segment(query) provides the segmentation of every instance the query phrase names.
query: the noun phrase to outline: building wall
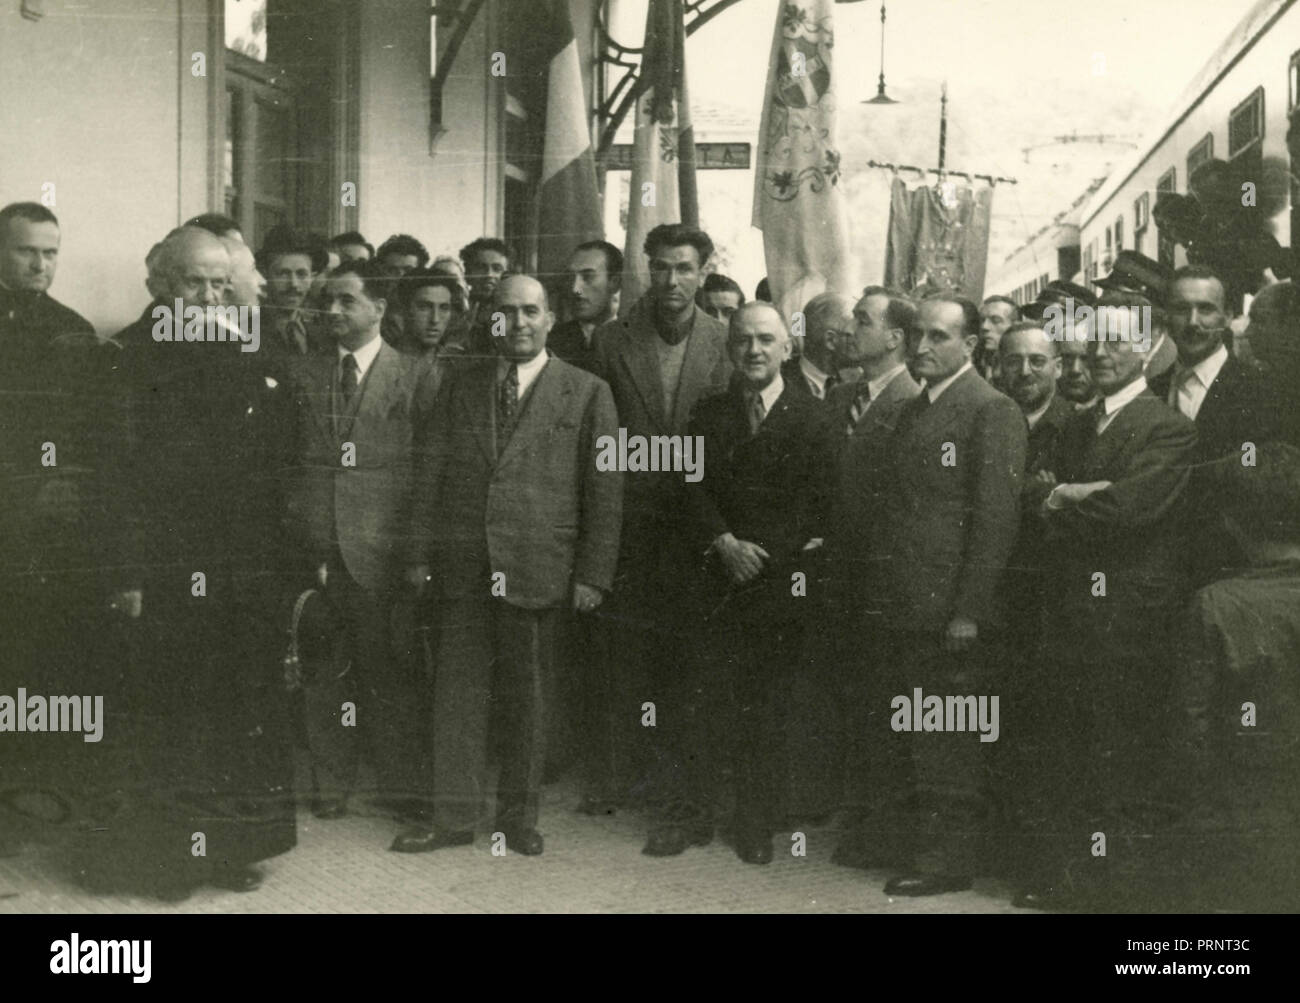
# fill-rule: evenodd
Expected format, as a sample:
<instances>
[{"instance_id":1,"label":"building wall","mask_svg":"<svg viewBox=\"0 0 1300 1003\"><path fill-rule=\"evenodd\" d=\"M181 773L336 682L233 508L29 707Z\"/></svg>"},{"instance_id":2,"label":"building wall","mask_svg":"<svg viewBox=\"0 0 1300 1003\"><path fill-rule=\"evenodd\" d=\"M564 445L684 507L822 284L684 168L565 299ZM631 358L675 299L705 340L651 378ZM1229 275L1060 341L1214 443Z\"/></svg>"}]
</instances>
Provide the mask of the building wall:
<instances>
[{"instance_id":1,"label":"building wall","mask_svg":"<svg viewBox=\"0 0 1300 1003\"><path fill-rule=\"evenodd\" d=\"M1020 303L1030 302L1048 282L1058 279L1072 279L1072 274L1061 275L1061 248L1077 245L1079 237L1078 225L1066 223L1052 225L1034 237L1032 241L1018 249L995 271L991 270L989 279L986 283L986 295L998 294L1008 296Z\"/></svg>"},{"instance_id":2,"label":"building wall","mask_svg":"<svg viewBox=\"0 0 1300 1003\"><path fill-rule=\"evenodd\" d=\"M1155 208L1157 180L1172 167L1176 170L1176 188L1179 193L1187 193L1187 153L1208 133L1212 133L1214 157L1227 160L1229 114L1259 86L1264 88L1264 119L1263 153L1266 177L1256 180L1258 188L1284 198L1270 220L1272 232L1283 246L1290 246L1289 192L1285 183L1288 82L1289 59L1300 47L1300 5L1291 5L1224 76L1210 86L1201 99L1151 150L1117 187L1108 184L1086 209L1081 231L1081 243L1086 250L1095 240L1100 258L1105 258L1105 230L1114 226L1116 218L1123 218L1123 248L1134 249L1134 201L1144 192L1150 192L1150 205ZM1158 228L1151 220L1141 251L1150 257L1157 257ZM1184 251L1178 248L1176 266L1186 263ZM1102 260L1098 274L1107 273ZM1112 244L1112 255L1120 249Z\"/></svg>"},{"instance_id":3,"label":"building wall","mask_svg":"<svg viewBox=\"0 0 1300 1003\"><path fill-rule=\"evenodd\" d=\"M146 304L144 257L154 242L188 216L206 209L212 180L208 136L213 63L208 0L133 0L128 4L79 4L66 0L47 0L45 17L37 22L23 19L18 2L0 6L0 156L0 204L23 200L41 201L43 183L55 184L53 210L60 219L63 241L52 294L86 316L104 336L134 319ZM193 77L191 55L202 50L207 57L208 77Z\"/></svg>"}]
</instances>

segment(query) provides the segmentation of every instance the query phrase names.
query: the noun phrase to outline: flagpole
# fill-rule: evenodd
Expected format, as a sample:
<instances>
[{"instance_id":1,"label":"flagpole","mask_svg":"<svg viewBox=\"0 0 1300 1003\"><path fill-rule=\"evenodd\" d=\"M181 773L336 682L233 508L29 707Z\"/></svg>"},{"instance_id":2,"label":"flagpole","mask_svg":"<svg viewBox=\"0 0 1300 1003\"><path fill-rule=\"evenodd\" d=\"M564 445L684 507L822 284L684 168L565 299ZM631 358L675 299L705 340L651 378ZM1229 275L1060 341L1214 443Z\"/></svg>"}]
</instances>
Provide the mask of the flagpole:
<instances>
[{"instance_id":1,"label":"flagpole","mask_svg":"<svg viewBox=\"0 0 1300 1003\"><path fill-rule=\"evenodd\" d=\"M941 98L941 113L939 137L938 162L937 166L941 172L945 166L947 119L947 86L945 80L942 85Z\"/></svg>"}]
</instances>

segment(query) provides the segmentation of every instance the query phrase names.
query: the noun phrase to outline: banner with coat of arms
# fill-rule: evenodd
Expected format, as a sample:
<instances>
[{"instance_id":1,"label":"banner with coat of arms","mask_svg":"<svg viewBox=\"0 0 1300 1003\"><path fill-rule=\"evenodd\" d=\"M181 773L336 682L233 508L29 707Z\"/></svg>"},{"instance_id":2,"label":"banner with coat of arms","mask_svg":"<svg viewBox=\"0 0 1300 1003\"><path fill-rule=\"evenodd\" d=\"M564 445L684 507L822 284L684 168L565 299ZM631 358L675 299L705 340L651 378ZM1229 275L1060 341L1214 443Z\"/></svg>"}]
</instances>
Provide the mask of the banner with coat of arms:
<instances>
[{"instance_id":1,"label":"banner with coat of arms","mask_svg":"<svg viewBox=\"0 0 1300 1003\"><path fill-rule=\"evenodd\" d=\"M774 301L788 319L822 291L852 292L847 216L836 135L836 111L832 54L834 42L833 0L804 0L779 3L770 61L759 139L752 224L763 231L767 275Z\"/></svg>"}]
</instances>

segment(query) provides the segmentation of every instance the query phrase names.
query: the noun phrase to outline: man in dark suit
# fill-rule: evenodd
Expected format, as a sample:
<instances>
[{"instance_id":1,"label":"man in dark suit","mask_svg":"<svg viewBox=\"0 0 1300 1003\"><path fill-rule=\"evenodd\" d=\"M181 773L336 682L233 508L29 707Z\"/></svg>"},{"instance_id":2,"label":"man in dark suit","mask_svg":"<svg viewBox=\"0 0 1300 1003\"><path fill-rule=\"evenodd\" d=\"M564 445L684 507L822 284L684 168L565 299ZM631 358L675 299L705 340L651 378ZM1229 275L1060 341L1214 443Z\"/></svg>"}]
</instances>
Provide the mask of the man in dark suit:
<instances>
[{"instance_id":1,"label":"man in dark suit","mask_svg":"<svg viewBox=\"0 0 1300 1003\"><path fill-rule=\"evenodd\" d=\"M545 342L554 321L541 283L527 276L507 276L495 287L493 308L506 318L506 335L495 340L499 357L456 371L438 398L417 486L410 580L416 585L432 577L440 643L431 724L434 824L402 832L391 847L398 852L423 852L471 842L482 813L490 715L503 728L495 826L511 851L540 855L545 844L537 828L543 752L542 687L553 653L555 626L564 607L591 613L613 586L621 513L622 473L597 467L597 455L618 437L617 418L608 387L598 379L545 353Z\"/></svg>"},{"instance_id":2,"label":"man in dark suit","mask_svg":"<svg viewBox=\"0 0 1300 1003\"><path fill-rule=\"evenodd\" d=\"M1053 484L1044 464L1053 454L1055 444L1076 408L1056 389L1061 373L1060 345L1039 322L1019 322L1006 329L1000 341L997 360L999 384L1017 404L1024 415L1028 433L1024 478L1022 482L1019 533L1008 563L1005 586L1007 615L1006 664L1000 696L1008 718L1023 722L1015 729L1015 738L994 746L994 795L1003 812L1004 831L1017 831L1014 822L1006 816L1019 804L1018 792L1022 779L1033 766L1039 744L1050 736L1040 733L1057 727L1054 721L1021 710L1034 705L1037 688L1041 686L1043 622L1049 611L1046 597L1051 591L1051 550L1038 508ZM1001 840L1000 845L1014 857L1011 841Z\"/></svg>"},{"instance_id":3,"label":"man in dark suit","mask_svg":"<svg viewBox=\"0 0 1300 1003\"><path fill-rule=\"evenodd\" d=\"M879 607L871 601L873 581L869 575L871 531L882 510L879 494L882 485L871 477L883 461L900 409L921 390L906 368L907 340L916 322L916 305L900 290L870 285L854 306L852 332L836 341L836 353L846 366L862 367L862 379L831 389L826 406L827 435L839 446L830 523L824 550L829 573L830 601L825 608L829 629L821 631L834 705L826 720L842 719L843 742L832 751L847 778L849 814L845 836L836 847L834 860L846 866L868 867L880 862L881 848L867 838L870 804L903 778L905 763L885 759L896 748L877 739L891 693L879 692L875 653L868 642L879 634Z\"/></svg>"},{"instance_id":4,"label":"man in dark suit","mask_svg":"<svg viewBox=\"0 0 1300 1003\"><path fill-rule=\"evenodd\" d=\"M1157 800L1161 778L1154 766L1161 746L1172 664L1169 622L1186 599L1184 502L1197 436L1191 421L1167 408L1147 388L1143 374L1144 355L1126 306L1100 306L1088 336L1090 369L1102 400L1070 419L1044 465L1053 486L1040 507L1053 557L1048 672L1039 673L1035 694L1040 702L1025 712L1041 719L1052 740L1041 744L1027 783L1022 819L1036 845L1026 857L1025 888L1015 904L1042 908L1063 902L1064 875L1069 871L1077 888L1094 886L1105 863L1097 852L1095 832L1102 832L1114 849L1129 826L1150 824L1145 810Z\"/></svg>"},{"instance_id":5,"label":"man in dark suit","mask_svg":"<svg viewBox=\"0 0 1300 1003\"><path fill-rule=\"evenodd\" d=\"M851 297L832 292L816 295L803 309L804 334L801 354L786 361L782 368L782 375L793 391L805 394L818 400L824 400L830 391L840 384L839 364L834 347L837 338L846 337L852 327L854 302Z\"/></svg>"},{"instance_id":6,"label":"man in dark suit","mask_svg":"<svg viewBox=\"0 0 1300 1003\"><path fill-rule=\"evenodd\" d=\"M912 342L912 371L926 380L926 389L902 407L882 469L881 506L871 550L872 573L879 575L883 635L878 664L893 693L912 696L917 688L931 695L988 697L988 670L994 665L1003 617L1000 592L1003 573L1016 536L1020 485L1026 445L1025 422L1015 404L984 381L970 363L981 333L978 307L960 298L936 296L921 302ZM887 894L918 896L968 889L979 862L978 837L985 824L985 736L954 730L905 733L897 713L878 740L906 746L913 772L914 813L900 802L895 823L913 851L909 869L886 884Z\"/></svg>"},{"instance_id":7,"label":"man in dark suit","mask_svg":"<svg viewBox=\"0 0 1300 1003\"><path fill-rule=\"evenodd\" d=\"M330 347L318 328L313 303L308 301L313 282L328 267L328 255L324 242L312 235L278 225L269 232L257 256L258 267L266 279L261 353L270 359L275 375L284 375L289 359L317 352L323 352Z\"/></svg>"},{"instance_id":8,"label":"man in dark suit","mask_svg":"<svg viewBox=\"0 0 1300 1003\"><path fill-rule=\"evenodd\" d=\"M281 473L287 465L293 415L282 387L267 373L261 353L246 353L233 341L155 341L159 311L220 306L232 266L221 239L190 226L173 232L151 252L148 284L157 304L118 336L123 450L111 463L116 519L113 608L134 620L136 653L126 685L135 755L126 813L107 827L114 835L100 847L115 870L129 860L163 883L162 894L183 895L205 881L233 891L251 891L262 880L252 864L290 849L295 844L288 703L283 692L281 598L289 580L281 520Z\"/></svg>"},{"instance_id":9,"label":"man in dark suit","mask_svg":"<svg viewBox=\"0 0 1300 1003\"><path fill-rule=\"evenodd\" d=\"M620 287L623 267L623 255L616 246L602 240L580 244L573 252L566 273L565 297L571 318L556 325L548 339L549 350L558 358L591 372L594 365L594 337L596 329L614 316L614 303Z\"/></svg>"},{"instance_id":10,"label":"man in dark suit","mask_svg":"<svg viewBox=\"0 0 1300 1003\"><path fill-rule=\"evenodd\" d=\"M647 851L651 855L672 855L712 838L712 828L691 805L669 804L673 792L695 788L675 774L690 767L678 751L693 698L678 669L691 654L679 628L696 613L680 586L699 560L690 547L690 521L684 510L684 474L671 471L632 471L626 479L618 584L604 620L611 632L609 643L618 656L602 718L607 724L592 740L593 754L603 758L591 771L604 775L612 797L624 802L637 787L655 810ZM700 397L726 389L732 371L725 352L726 327L697 308L695 294L714 246L706 233L681 224L665 224L650 231L644 248L650 260L651 289L627 314L604 325L595 335L596 373L610 384L620 423L630 437L683 436L690 414ZM656 703L658 723L653 729L641 726L642 706L647 700Z\"/></svg>"},{"instance_id":11,"label":"man in dark suit","mask_svg":"<svg viewBox=\"0 0 1300 1003\"><path fill-rule=\"evenodd\" d=\"M7 444L0 465L0 506L6 514L6 529L0 540L0 604L6 610L0 623L0 693L14 694L19 685L44 694L105 692L108 606L103 574L109 563L98 550L106 534L98 501L99 470L106 453L96 445L104 426L104 383L117 349L98 339L86 319L48 295L57 270L61 233L55 214L39 203L15 203L0 209L0 424ZM98 771L74 769L88 762L87 751L102 752L102 746L84 744L81 734L7 737L0 787L12 791L25 787L72 793L72 785L95 778ZM0 856L21 841L26 824L0 806Z\"/></svg>"},{"instance_id":12,"label":"man in dark suit","mask_svg":"<svg viewBox=\"0 0 1300 1003\"><path fill-rule=\"evenodd\" d=\"M1242 464L1247 443L1257 444L1272 436L1279 408L1271 403L1268 388L1257 372L1229 353L1230 331L1224 281L1205 265L1187 266L1173 274L1169 296L1172 337L1178 351L1178 363L1163 381L1151 383L1154 392L1196 424L1197 438L1191 505L1203 538L1195 545L1192 570L1196 586L1203 585L1245 564L1244 554L1221 525L1216 486L1226 467Z\"/></svg>"},{"instance_id":13,"label":"man in dark suit","mask_svg":"<svg viewBox=\"0 0 1300 1003\"><path fill-rule=\"evenodd\" d=\"M290 383L297 406L296 459L287 474L287 525L300 557L301 579L323 590L336 619L349 668L340 678L314 680L307 688L306 710L313 755L314 812L324 819L345 815L358 761L357 733L366 737L382 795L406 814L422 791L418 776L418 727L415 717L416 686L408 664L398 657L390 627L408 548L411 472L416 435L430 409L433 394L428 367L383 342L379 332L391 293L376 264L346 261L329 276L322 292L322 316L337 347L333 355L301 356L290 365ZM355 727L344 712L344 703L355 705Z\"/></svg>"},{"instance_id":14,"label":"man in dark suit","mask_svg":"<svg viewBox=\"0 0 1300 1003\"><path fill-rule=\"evenodd\" d=\"M699 401L687 434L702 437L712 457L706 477L687 485L696 548L707 555L701 584L705 615L701 643L704 673L699 685L726 721L736 788L735 848L742 861L763 865L772 859L772 832L778 823L792 682L803 664L804 605L809 567L806 550L824 535L830 467L829 447L818 426L816 402L785 384L779 368L792 347L783 319L771 304L753 303L739 309L731 318L728 350L739 377L732 389Z\"/></svg>"}]
</instances>

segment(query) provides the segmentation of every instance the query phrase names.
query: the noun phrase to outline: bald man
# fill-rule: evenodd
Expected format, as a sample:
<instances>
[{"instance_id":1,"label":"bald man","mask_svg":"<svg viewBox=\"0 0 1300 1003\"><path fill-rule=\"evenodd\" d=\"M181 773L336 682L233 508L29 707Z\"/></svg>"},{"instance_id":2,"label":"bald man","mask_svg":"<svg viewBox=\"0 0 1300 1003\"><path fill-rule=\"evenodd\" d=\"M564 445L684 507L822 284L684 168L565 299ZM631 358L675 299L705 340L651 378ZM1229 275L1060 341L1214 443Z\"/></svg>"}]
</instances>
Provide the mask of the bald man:
<instances>
[{"instance_id":1,"label":"bald man","mask_svg":"<svg viewBox=\"0 0 1300 1003\"><path fill-rule=\"evenodd\" d=\"M783 378L782 365L791 355L791 338L781 314L770 303L754 302L741 306L731 317L726 349L738 378L726 392L701 399L693 413L687 435L702 437L710 457L706 476L686 486L695 550L709 554L701 580L703 619L698 650L702 660L699 687L707 710L718 712L727 725L717 730L730 740L735 784L735 849L744 863L768 864L773 856L772 834L783 818L781 791L787 752L784 745L792 682L804 659L802 649L806 594L795 582L811 578L811 553L825 532L831 448L817 420L820 407L810 394L795 389ZM704 755L689 759L710 766Z\"/></svg>"},{"instance_id":2,"label":"bald man","mask_svg":"<svg viewBox=\"0 0 1300 1003\"><path fill-rule=\"evenodd\" d=\"M542 680L549 675L557 624L564 608L588 615L600 606L613 584L621 520L622 472L596 467L601 438L618 439L619 428L612 395L606 382L549 354L545 346L554 321L543 286L530 276L516 275L503 278L492 291L492 310L504 316L504 332L491 338L497 357L470 363L450 374L434 408L428 445L416 480L413 544L408 578L413 588L431 587L439 630L439 654L431 723L433 820L399 834L391 849L414 853L467 844L485 818L483 797L490 710L497 725L502 759L493 832L502 835L509 850L527 855L541 854L545 843L537 828L543 756Z\"/></svg>"},{"instance_id":3,"label":"bald man","mask_svg":"<svg viewBox=\"0 0 1300 1003\"><path fill-rule=\"evenodd\" d=\"M853 318L854 302L852 297L832 292L826 292L814 297L803 309L804 333L802 351L798 358L790 358L782 367L783 378L795 392L803 392L818 400L825 400L828 393L841 382L835 344L852 337L854 326Z\"/></svg>"},{"instance_id":4,"label":"bald man","mask_svg":"<svg viewBox=\"0 0 1300 1003\"><path fill-rule=\"evenodd\" d=\"M132 774L133 823L115 828L122 841L106 840L114 867L139 866L139 875L163 898L180 899L203 883L242 893L261 884L254 864L294 846L292 765L280 665L284 639L277 614L288 565L282 542L279 476L288 466L293 416L284 390L264 372L262 355L226 341L155 341L156 309L221 306L230 283L232 257L221 240L203 229L185 227L173 232L149 253L147 286L154 299L142 317L114 338L122 347L117 368L122 419L112 495L118 512L115 609L124 620L134 620L136 652L130 675L129 728L140 766ZM204 833L206 855L193 854L193 833Z\"/></svg>"}]
</instances>

